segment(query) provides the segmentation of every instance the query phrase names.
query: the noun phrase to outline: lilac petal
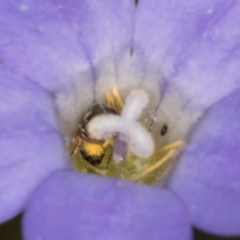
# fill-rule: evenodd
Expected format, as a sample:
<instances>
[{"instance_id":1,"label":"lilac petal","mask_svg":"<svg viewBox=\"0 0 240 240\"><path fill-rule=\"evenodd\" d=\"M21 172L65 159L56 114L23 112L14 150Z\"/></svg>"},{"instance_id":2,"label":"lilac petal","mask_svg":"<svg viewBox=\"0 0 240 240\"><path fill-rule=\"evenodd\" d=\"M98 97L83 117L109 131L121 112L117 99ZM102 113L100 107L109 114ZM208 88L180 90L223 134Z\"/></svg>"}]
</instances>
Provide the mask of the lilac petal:
<instances>
[{"instance_id":1,"label":"lilac petal","mask_svg":"<svg viewBox=\"0 0 240 240\"><path fill-rule=\"evenodd\" d=\"M191 229L189 220L184 208L174 195L165 190L141 185L137 185L120 180L108 178L102 178L92 175L87 175L70 172L59 172L46 181L38 189L32 199L26 211L23 223L25 239L45 239L43 240L62 239L74 240L83 239L105 239L103 240L111 239L142 240L149 239L184 240L191 239Z\"/></svg>"},{"instance_id":2,"label":"lilac petal","mask_svg":"<svg viewBox=\"0 0 240 240\"><path fill-rule=\"evenodd\" d=\"M46 88L57 91L66 88L66 83L70 89L72 82L74 86L79 82L83 81L83 72L86 80L96 80L100 74L98 71L105 65L109 64L109 68L116 62L114 58L119 53L123 54L124 50L130 49L132 32L134 5L133 1L114 1L110 0L98 1L77 0L67 1L63 0L33 1L13 1L3 0L0 4L0 31L1 35L0 44L0 55L1 61L19 73L36 81ZM98 64L99 68L92 69L94 64Z\"/></svg>"},{"instance_id":3,"label":"lilac petal","mask_svg":"<svg viewBox=\"0 0 240 240\"><path fill-rule=\"evenodd\" d=\"M145 77L149 72L154 72L159 75L159 80L161 83L161 91L167 96L172 92L177 93L181 98L185 107L203 110L240 86L240 71L239 67L240 63L239 53L240 33L239 29L240 19L239 11L240 9L240 1L201 0L187 1L149 0L151 1L140 1L137 12L134 39L135 52L139 57L144 56L142 59L142 67L145 71Z\"/></svg>"},{"instance_id":4,"label":"lilac petal","mask_svg":"<svg viewBox=\"0 0 240 240\"><path fill-rule=\"evenodd\" d=\"M53 96L45 90L35 83L26 78L22 78L6 69L2 67L0 69L0 160L0 174L1 178L0 185L0 222L5 221L22 211L29 196L38 184L48 175L59 169L65 168L69 165L62 138L58 128L58 124L56 120L56 114L53 103Z\"/></svg>"},{"instance_id":5,"label":"lilac petal","mask_svg":"<svg viewBox=\"0 0 240 240\"><path fill-rule=\"evenodd\" d=\"M221 101L207 111L204 117L190 137L189 142L181 156L177 167L172 176L168 186L176 192L188 206L194 224L199 228L217 234L240 234L240 168L240 136L239 138L240 126L239 122L240 116L240 91L237 91Z\"/></svg>"},{"instance_id":6,"label":"lilac petal","mask_svg":"<svg viewBox=\"0 0 240 240\"><path fill-rule=\"evenodd\" d=\"M66 92L68 96L73 93L79 96L76 89L85 90L86 85L90 85L92 80L97 77L91 58L98 64L100 55L106 53L100 57L111 59L116 52L129 47L131 37L131 21L133 10L133 2L127 1L114 2L109 0L101 1L12 1L2 0L0 4L0 31L1 35L0 42L0 64L7 67L25 78L20 78L1 69L0 91L4 93L1 97L1 116L0 120L3 127L2 132L0 169L1 173L0 194L0 203L2 207L0 211L0 221L5 221L23 209L30 193L42 179L52 172L69 165L64 146L56 119L53 102L55 97L62 96ZM66 109L66 102L64 98L64 106L59 106ZM52 90L52 94L44 89Z\"/></svg>"}]
</instances>

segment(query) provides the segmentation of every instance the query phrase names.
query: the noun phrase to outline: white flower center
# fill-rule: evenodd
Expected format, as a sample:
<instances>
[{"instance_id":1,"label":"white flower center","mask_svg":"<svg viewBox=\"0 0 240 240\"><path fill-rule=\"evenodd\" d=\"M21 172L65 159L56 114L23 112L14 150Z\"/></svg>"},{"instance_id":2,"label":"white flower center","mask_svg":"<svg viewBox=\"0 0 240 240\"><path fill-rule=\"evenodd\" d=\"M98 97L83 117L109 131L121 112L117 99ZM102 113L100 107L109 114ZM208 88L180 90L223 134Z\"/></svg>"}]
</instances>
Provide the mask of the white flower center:
<instances>
[{"instance_id":1,"label":"white flower center","mask_svg":"<svg viewBox=\"0 0 240 240\"><path fill-rule=\"evenodd\" d=\"M81 75L81 80L76 72L73 77L73 85L57 95L57 101L59 108L61 124L68 148L69 149L71 144L72 138L84 113L94 104L98 104L106 103L106 92L111 91L113 86L117 85L124 102L120 116L103 116L95 117L88 126L88 130L92 138L100 139L108 137L116 133L120 142L126 144L116 144L114 147L113 162L119 163L119 168L123 168L123 161L134 159L134 162L130 162L124 170L133 172L133 168L140 171L144 168L147 160L153 164L157 161L150 159L141 160L147 158L154 152L154 148L158 149L173 142L180 140L184 141L191 128L201 115L201 110L199 113L190 109L186 111L179 92L175 89L168 89L163 91L160 73L150 70L146 76L142 76L139 71L135 71L137 60L133 57L126 56L126 60L122 60L122 65L118 65L119 69L117 76L107 63L107 68L102 67L97 69L99 70L96 83L90 78L89 74ZM124 172L117 174L114 173L109 176L127 177ZM164 157L163 151L158 157L160 159ZM163 168L169 170L169 164ZM181 146L181 142L178 142L177 147ZM129 153L134 153L134 157Z\"/></svg>"},{"instance_id":2,"label":"white flower center","mask_svg":"<svg viewBox=\"0 0 240 240\"><path fill-rule=\"evenodd\" d=\"M144 90L138 89L140 90L135 90L130 93L127 98L124 107L120 116L109 114L101 115L95 118L89 122L88 127L88 131L91 137L91 138L100 140L102 139L106 139L112 136L117 133L120 139L126 142L130 151L136 155L143 158L149 158L153 154L154 150L154 143L152 138L149 132L142 125L137 122L143 110L146 106L148 102L148 96Z\"/></svg>"}]
</instances>

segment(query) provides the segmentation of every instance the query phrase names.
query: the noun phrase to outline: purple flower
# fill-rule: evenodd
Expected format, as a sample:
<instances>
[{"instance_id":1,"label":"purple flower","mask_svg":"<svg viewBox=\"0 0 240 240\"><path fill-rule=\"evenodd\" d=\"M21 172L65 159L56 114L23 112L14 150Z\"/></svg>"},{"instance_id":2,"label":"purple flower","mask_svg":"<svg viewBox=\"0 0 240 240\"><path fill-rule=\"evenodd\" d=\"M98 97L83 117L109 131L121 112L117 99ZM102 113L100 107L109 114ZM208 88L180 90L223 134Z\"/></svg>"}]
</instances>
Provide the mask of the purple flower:
<instances>
[{"instance_id":1,"label":"purple flower","mask_svg":"<svg viewBox=\"0 0 240 240\"><path fill-rule=\"evenodd\" d=\"M239 134L240 102L240 56L239 1L206 0L182 1L156 0L140 1L136 7L133 0L105 0L101 1L73 0L69 1L57 0L14 1L2 0L0 4L0 142L1 157L0 162L0 221L3 222L24 211L23 230L25 239L159 239L191 239L191 225L214 234L231 235L240 234L240 138ZM164 188L160 186L147 186L116 179L78 173L73 169L65 145L73 134L83 110L101 97L113 84L117 84L123 93L140 86L152 94L153 109L159 105L160 110L156 112L159 121L166 121L169 126L169 133L162 138L163 142L181 138L187 143L177 160L177 164L166 181Z\"/></svg>"}]
</instances>

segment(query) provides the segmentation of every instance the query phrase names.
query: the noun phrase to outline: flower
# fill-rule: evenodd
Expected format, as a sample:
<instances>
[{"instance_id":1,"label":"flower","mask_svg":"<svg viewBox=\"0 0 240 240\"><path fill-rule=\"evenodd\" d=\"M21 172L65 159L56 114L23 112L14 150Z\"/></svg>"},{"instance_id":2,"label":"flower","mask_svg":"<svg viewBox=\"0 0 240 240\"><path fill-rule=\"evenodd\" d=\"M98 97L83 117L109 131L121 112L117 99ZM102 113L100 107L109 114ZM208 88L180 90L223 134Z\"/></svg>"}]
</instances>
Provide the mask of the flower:
<instances>
[{"instance_id":1,"label":"flower","mask_svg":"<svg viewBox=\"0 0 240 240\"><path fill-rule=\"evenodd\" d=\"M24 239L191 239L191 225L210 232L225 235L240 234L239 205L240 196L239 129L239 107L240 102L239 87L239 3L235 1L215 1L211 0L177 1L159 0L139 1L136 8L133 1L127 0L117 1L109 0L99 1L75 0L15 1L1 0L0 5L0 62L0 118L1 134L0 147L1 151L0 168L1 179L0 186L0 221L3 222L25 210L23 225ZM105 91L116 82L123 94L139 85L151 93L152 103L159 104L159 119L164 115L170 129L175 134L168 139L181 137L185 138L186 145L164 187L139 185L121 180L77 173L73 171L66 149L64 135L67 140L71 136L83 110L95 100L100 98Z\"/></svg>"}]
</instances>

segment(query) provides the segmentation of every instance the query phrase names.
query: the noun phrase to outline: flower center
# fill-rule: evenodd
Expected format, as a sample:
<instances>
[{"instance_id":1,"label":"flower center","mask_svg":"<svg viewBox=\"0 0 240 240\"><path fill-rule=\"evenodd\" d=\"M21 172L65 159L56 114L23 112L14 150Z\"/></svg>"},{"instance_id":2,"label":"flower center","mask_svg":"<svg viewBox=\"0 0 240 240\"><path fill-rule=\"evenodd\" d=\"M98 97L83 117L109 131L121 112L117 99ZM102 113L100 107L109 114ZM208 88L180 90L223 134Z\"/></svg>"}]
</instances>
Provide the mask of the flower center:
<instances>
[{"instance_id":1,"label":"flower center","mask_svg":"<svg viewBox=\"0 0 240 240\"><path fill-rule=\"evenodd\" d=\"M151 183L155 182L163 178L167 173L173 164L173 160L182 145L182 141L176 141L159 149L157 142L154 138L154 134L151 133L153 122L147 127L142 119L153 119L153 116L147 116L147 106L149 102L149 97L145 90L141 89L132 90L123 101L116 85L111 92L106 92L106 103L95 104L89 108L83 115L74 135L71 147L71 155L75 168L80 171L99 174L105 176L112 176L127 179L134 182ZM168 126L165 122L160 131L160 135L163 136L168 133Z\"/></svg>"}]
</instances>

